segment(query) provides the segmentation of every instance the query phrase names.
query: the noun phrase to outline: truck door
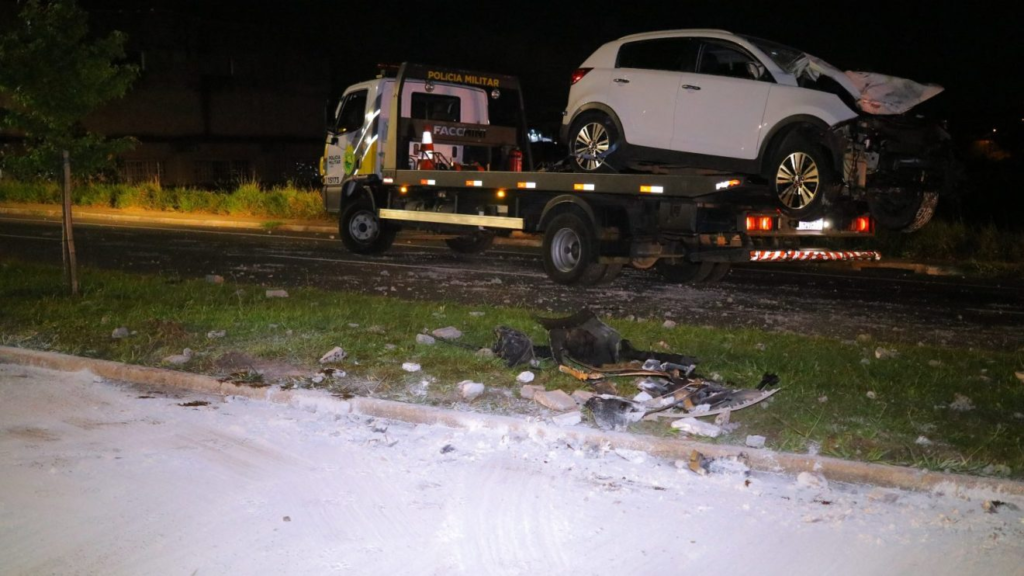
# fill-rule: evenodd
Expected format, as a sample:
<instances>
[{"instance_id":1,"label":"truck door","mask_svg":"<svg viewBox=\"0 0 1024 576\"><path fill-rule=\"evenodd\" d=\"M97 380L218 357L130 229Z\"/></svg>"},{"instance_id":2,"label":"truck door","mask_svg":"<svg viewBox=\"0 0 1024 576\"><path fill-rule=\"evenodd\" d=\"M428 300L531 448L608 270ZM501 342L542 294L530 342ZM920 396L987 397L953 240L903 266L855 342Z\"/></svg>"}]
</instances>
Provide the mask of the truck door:
<instances>
[{"instance_id":1,"label":"truck door","mask_svg":"<svg viewBox=\"0 0 1024 576\"><path fill-rule=\"evenodd\" d=\"M369 129L372 123L367 118L368 88L362 88L345 94L338 104L334 128L329 135L325 153L325 185L328 196L340 191L340 187L345 177L352 174L358 166L356 151L362 137Z\"/></svg>"}]
</instances>

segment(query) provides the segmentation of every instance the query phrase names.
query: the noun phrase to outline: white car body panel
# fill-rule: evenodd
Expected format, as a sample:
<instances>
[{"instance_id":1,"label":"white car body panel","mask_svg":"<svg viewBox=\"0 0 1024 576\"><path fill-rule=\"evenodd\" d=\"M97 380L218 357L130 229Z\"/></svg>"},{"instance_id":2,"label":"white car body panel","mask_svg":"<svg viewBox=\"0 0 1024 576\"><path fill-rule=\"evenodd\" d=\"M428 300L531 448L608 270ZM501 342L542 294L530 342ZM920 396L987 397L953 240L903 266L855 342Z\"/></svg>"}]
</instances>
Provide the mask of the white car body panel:
<instances>
[{"instance_id":1,"label":"white car body panel","mask_svg":"<svg viewBox=\"0 0 1024 576\"><path fill-rule=\"evenodd\" d=\"M613 70L607 92L607 102L613 110L618 111L620 118L628 133L627 139L634 144L659 148L667 148L671 146L673 133L665 128L672 126L676 111L676 92L681 81L682 74L664 71L623 68Z\"/></svg>"},{"instance_id":2,"label":"white car body panel","mask_svg":"<svg viewBox=\"0 0 1024 576\"><path fill-rule=\"evenodd\" d=\"M677 94L674 128L671 150L746 159L757 158L759 138L771 85L766 82L683 72ZM699 90L682 88L683 85L699 87Z\"/></svg>"}]
</instances>

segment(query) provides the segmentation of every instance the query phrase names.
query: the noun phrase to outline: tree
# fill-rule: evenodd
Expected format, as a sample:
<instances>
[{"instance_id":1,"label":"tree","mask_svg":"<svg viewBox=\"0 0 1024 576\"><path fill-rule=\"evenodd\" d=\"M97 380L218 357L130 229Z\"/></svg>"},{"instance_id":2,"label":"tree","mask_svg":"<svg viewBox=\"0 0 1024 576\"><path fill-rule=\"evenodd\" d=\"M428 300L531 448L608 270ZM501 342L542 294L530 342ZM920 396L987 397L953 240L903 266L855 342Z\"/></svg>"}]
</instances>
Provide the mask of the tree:
<instances>
[{"instance_id":1,"label":"tree","mask_svg":"<svg viewBox=\"0 0 1024 576\"><path fill-rule=\"evenodd\" d=\"M123 62L125 35L116 31L104 38L91 38L88 33L87 14L71 0L27 0L12 29L0 36L0 126L25 136L23 146L5 148L0 156L4 168L21 177L52 177L60 173L62 149L70 152L75 174L81 177L91 177L111 167L116 154L131 148L134 142L131 138L108 139L87 131L82 124L83 119L100 105L123 96L138 75L137 67Z\"/></svg>"}]
</instances>

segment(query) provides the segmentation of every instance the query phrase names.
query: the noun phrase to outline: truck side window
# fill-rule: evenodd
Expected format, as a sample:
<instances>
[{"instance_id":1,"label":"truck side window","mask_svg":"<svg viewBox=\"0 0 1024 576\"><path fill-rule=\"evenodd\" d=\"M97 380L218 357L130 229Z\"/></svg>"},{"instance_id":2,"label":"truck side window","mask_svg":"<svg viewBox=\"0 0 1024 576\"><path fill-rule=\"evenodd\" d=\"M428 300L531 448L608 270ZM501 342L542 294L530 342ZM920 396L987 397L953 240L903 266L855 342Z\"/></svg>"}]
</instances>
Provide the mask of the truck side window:
<instances>
[{"instance_id":1,"label":"truck side window","mask_svg":"<svg viewBox=\"0 0 1024 576\"><path fill-rule=\"evenodd\" d=\"M414 92L411 99L412 113L412 118L420 120L432 120L444 122L461 122L461 98L454 96Z\"/></svg>"},{"instance_id":2,"label":"truck side window","mask_svg":"<svg viewBox=\"0 0 1024 576\"><path fill-rule=\"evenodd\" d=\"M363 90L349 94L345 98L338 116L337 133L341 134L360 129L364 125L367 99L367 91Z\"/></svg>"},{"instance_id":3,"label":"truck side window","mask_svg":"<svg viewBox=\"0 0 1024 576\"><path fill-rule=\"evenodd\" d=\"M697 56L700 43L694 38L663 38L626 43L621 47L617 56L616 67L671 71L676 72L695 72Z\"/></svg>"}]
</instances>

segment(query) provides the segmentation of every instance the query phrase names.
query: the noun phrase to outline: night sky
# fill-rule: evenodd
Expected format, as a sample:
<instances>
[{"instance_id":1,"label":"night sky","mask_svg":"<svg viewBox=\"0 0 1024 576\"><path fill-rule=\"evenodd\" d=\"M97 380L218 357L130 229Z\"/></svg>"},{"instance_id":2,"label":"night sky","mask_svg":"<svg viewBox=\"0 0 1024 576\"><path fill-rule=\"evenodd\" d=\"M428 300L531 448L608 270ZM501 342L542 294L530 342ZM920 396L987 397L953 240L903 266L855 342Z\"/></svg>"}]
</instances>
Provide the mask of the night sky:
<instances>
[{"instance_id":1,"label":"night sky","mask_svg":"<svg viewBox=\"0 0 1024 576\"><path fill-rule=\"evenodd\" d=\"M103 28L120 13L145 10L185 14L255 49L285 44L304 53L328 58L333 93L351 83L373 77L377 62L415 61L513 74L523 79L531 123L558 123L567 96L569 75L599 44L631 33L666 29L712 27L759 36L785 43L818 56L843 69L871 70L943 85L948 90L932 105L936 113L965 128L1024 119L1024 33L1021 9L995 8L995 3L913 2L769 2L765 1L615 2L368 2L293 0L253 1L81 0L81 5L91 13L94 28Z\"/></svg>"}]
</instances>

